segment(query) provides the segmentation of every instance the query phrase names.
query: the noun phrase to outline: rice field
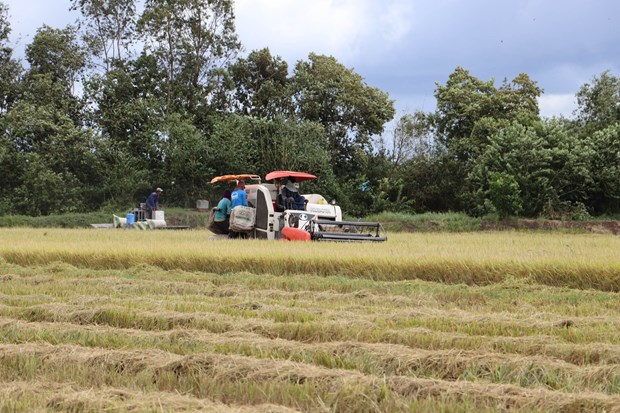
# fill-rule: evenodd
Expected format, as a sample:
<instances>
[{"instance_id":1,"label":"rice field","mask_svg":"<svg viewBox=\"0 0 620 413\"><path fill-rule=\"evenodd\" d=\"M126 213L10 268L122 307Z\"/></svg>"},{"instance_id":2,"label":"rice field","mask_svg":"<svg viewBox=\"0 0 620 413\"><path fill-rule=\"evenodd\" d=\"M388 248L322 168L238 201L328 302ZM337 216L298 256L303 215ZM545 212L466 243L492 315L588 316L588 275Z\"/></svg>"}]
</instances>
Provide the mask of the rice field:
<instances>
[{"instance_id":1,"label":"rice field","mask_svg":"<svg viewBox=\"0 0 620 413\"><path fill-rule=\"evenodd\" d=\"M554 412L620 412L620 237L610 235L507 232L451 234L391 234L386 244L270 242L250 240L212 241L207 231L54 230L50 229L0 229L0 412L201 411L226 412Z\"/></svg>"}]
</instances>

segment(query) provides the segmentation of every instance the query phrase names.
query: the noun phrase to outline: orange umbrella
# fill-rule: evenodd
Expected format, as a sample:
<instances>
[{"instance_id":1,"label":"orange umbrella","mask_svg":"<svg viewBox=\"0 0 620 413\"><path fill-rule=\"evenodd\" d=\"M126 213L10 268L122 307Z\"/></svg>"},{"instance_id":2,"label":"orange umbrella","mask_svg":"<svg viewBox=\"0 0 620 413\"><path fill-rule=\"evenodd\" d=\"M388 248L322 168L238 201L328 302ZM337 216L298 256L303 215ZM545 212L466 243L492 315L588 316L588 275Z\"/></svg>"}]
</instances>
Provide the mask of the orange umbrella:
<instances>
[{"instance_id":1,"label":"orange umbrella","mask_svg":"<svg viewBox=\"0 0 620 413\"><path fill-rule=\"evenodd\" d=\"M215 177L209 182L211 183L228 182L235 181L248 180L252 180L260 182L261 178L257 175L253 174L237 174L235 175L226 175Z\"/></svg>"}]
</instances>

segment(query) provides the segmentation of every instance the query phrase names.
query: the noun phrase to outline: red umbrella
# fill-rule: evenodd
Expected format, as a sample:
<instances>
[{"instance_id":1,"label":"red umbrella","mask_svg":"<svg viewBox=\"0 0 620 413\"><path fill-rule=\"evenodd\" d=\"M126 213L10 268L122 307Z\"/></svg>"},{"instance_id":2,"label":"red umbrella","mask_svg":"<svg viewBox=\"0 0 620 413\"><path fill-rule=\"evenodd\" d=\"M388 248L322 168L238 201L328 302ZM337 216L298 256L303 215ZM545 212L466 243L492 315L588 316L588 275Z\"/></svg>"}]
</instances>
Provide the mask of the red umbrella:
<instances>
[{"instance_id":1,"label":"red umbrella","mask_svg":"<svg viewBox=\"0 0 620 413\"><path fill-rule=\"evenodd\" d=\"M267 174L265 178L266 181L283 178L294 177L296 182L300 182L312 179L316 179L316 176L308 173L303 172L287 171L274 171Z\"/></svg>"}]
</instances>

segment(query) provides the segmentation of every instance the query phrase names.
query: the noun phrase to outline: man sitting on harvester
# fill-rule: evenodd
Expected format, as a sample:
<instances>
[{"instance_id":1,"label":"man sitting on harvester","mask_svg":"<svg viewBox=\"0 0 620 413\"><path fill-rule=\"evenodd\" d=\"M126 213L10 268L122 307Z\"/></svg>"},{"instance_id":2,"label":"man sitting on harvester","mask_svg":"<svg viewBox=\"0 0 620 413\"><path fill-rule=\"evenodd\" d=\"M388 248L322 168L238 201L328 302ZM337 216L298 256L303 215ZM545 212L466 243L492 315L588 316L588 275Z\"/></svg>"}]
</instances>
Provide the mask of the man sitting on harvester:
<instances>
[{"instance_id":1,"label":"man sitting on harvester","mask_svg":"<svg viewBox=\"0 0 620 413\"><path fill-rule=\"evenodd\" d=\"M286 184L282 188L282 192L283 198L285 202L284 208L287 209L300 210L304 210L305 206L306 200L304 196L300 195L297 187L295 177L288 177Z\"/></svg>"}]
</instances>

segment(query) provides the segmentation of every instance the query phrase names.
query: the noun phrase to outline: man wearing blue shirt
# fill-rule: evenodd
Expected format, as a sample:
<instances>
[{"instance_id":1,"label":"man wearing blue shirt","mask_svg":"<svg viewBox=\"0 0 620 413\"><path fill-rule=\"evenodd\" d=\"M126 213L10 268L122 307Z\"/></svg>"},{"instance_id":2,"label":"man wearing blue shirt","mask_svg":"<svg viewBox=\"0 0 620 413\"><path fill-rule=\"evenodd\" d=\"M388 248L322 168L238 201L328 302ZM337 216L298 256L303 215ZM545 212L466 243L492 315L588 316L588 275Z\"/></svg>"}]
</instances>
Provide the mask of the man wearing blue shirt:
<instances>
[{"instance_id":1,"label":"man wearing blue shirt","mask_svg":"<svg viewBox=\"0 0 620 413\"><path fill-rule=\"evenodd\" d=\"M157 210L161 194L163 191L162 189L158 187L155 192L151 193L149 197L147 199L145 203L146 205L146 218L148 219L152 219L153 211Z\"/></svg>"},{"instance_id":2,"label":"man wearing blue shirt","mask_svg":"<svg viewBox=\"0 0 620 413\"><path fill-rule=\"evenodd\" d=\"M239 181L231 195L231 208L233 209L239 206L248 206L247 200L247 196L245 190L245 184L243 181ZM229 231L229 238L237 238L239 237L246 238L246 234L239 233L234 231Z\"/></svg>"},{"instance_id":3,"label":"man wearing blue shirt","mask_svg":"<svg viewBox=\"0 0 620 413\"><path fill-rule=\"evenodd\" d=\"M231 208L235 208L237 206L248 206L247 200L247 196L245 190L245 184L243 181L239 181L236 186L235 190L231 193Z\"/></svg>"}]
</instances>

